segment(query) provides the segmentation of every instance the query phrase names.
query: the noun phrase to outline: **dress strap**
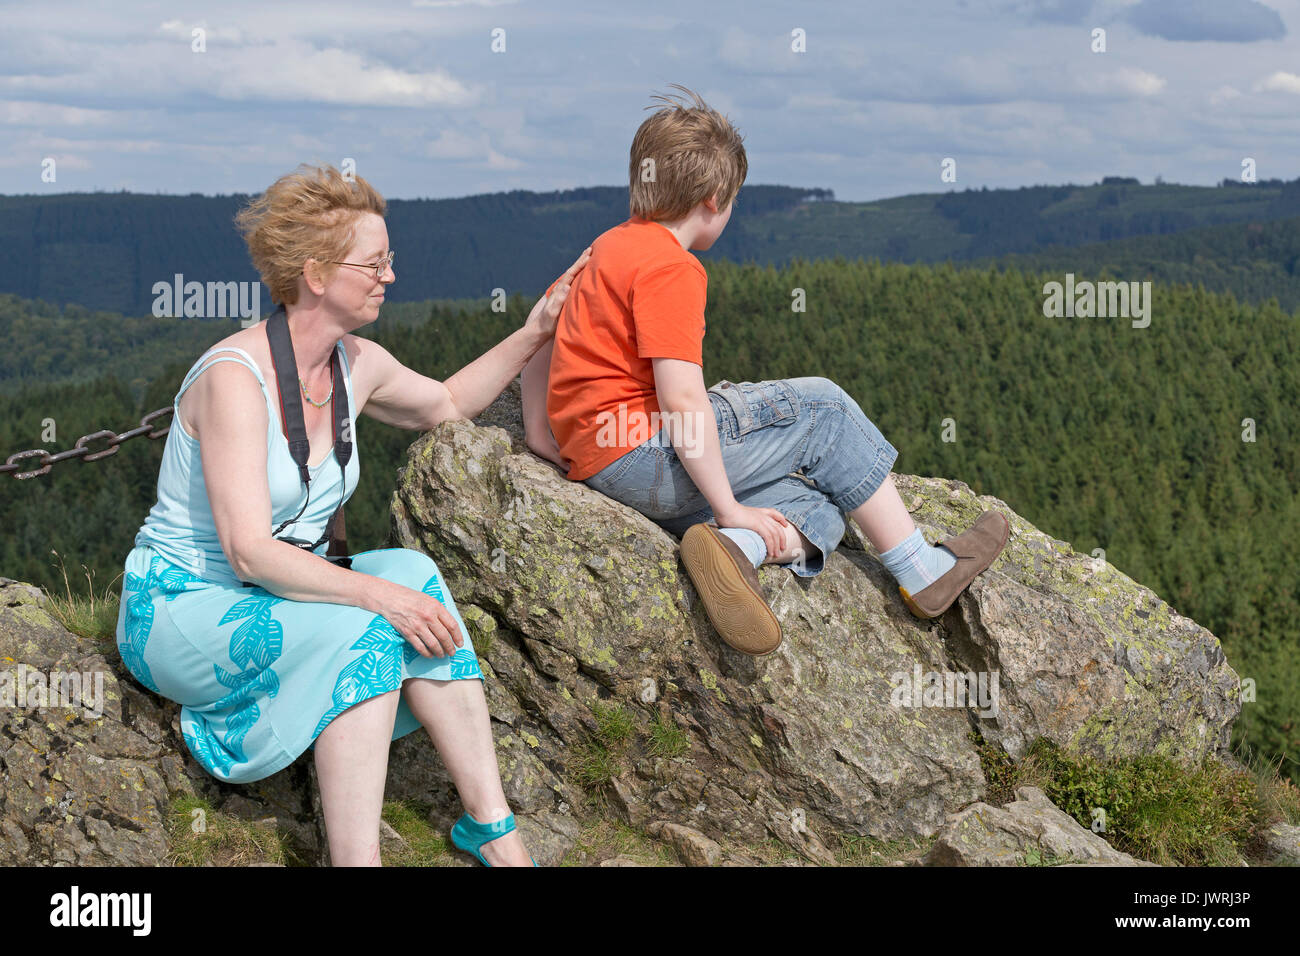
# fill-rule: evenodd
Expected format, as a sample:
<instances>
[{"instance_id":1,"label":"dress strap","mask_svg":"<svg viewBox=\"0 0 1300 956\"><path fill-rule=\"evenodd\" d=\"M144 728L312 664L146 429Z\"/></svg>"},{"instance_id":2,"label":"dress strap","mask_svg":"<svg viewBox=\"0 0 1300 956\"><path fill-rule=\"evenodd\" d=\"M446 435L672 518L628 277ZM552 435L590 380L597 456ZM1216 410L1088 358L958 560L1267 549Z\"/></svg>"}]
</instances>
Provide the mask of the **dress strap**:
<instances>
[{"instance_id":1,"label":"dress strap","mask_svg":"<svg viewBox=\"0 0 1300 956\"><path fill-rule=\"evenodd\" d=\"M269 403L269 395L264 377L261 371L248 353L236 347L221 347L212 349L200 356L184 379L181 387L174 398L173 405L177 404L183 394L193 383L202 372L213 365L225 361L234 361L247 367L254 373ZM243 358L232 355L219 355L211 361L206 361L211 354L225 351L237 352Z\"/></svg>"}]
</instances>

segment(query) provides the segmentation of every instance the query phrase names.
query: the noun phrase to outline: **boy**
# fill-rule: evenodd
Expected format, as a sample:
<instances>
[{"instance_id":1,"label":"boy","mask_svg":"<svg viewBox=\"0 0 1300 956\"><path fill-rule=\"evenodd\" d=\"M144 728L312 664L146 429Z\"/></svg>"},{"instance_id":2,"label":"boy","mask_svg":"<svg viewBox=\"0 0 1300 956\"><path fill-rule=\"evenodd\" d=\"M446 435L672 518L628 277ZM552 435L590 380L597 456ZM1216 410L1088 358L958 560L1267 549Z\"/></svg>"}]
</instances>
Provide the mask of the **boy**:
<instances>
[{"instance_id":1,"label":"boy","mask_svg":"<svg viewBox=\"0 0 1300 956\"><path fill-rule=\"evenodd\" d=\"M769 653L780 644L781 630L760 589L756 569L762 563L784 564L802 577L816 576L844 534L843 511L854 517L897 581L906 606L919 618L937 618L1004 548L1009 531L1007 519L987 510L962 534L931 547L912 521L889 476L898 453L843 390L823 377L704 386L702 362L707 275L690 249L708 250L726 226L734 199L748 171L739 132L694 93L680 86L694 105L656 96L666 102L636 131L630 155L630 218L594 240L590 260L571 288L551 344L538 351L524 371L522 399L529 449L565 468L567 476L634 508L681 538L681 558L713 625L727 644L752 656Z\"/></svg>"}]
</instances>

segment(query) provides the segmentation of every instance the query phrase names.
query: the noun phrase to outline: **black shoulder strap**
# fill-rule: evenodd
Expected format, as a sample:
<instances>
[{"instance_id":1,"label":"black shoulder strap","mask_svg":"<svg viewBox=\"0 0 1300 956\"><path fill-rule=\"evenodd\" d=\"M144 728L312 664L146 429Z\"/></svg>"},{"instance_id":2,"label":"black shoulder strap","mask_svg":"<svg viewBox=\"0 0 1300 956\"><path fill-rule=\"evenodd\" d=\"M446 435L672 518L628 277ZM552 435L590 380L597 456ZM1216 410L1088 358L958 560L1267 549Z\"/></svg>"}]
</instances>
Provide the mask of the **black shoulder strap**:
<instances>
[{"instance_id":1,"label":"black shoulder strap","mask_svg":"<svg viewBox=\"0 0 1300 956\"><path fill-rule=\"evenodd\" d=\"M310 443L306 433L296 360L289 331L285 307L281 304L267 320L266 329L277 382L281 414L287 430L287 441L292 458L299 468L300 478L310 494L310 475L308 467ZM332 426L335 453L342 472L341 490L346 487L346 467L350 460L353 445L349 424L349 402L337 346L331 355L331 373L334 386L332 397ZM324 534L311 549L328 539L342 503L328 521Z\"/></svg>"}]
</instances>

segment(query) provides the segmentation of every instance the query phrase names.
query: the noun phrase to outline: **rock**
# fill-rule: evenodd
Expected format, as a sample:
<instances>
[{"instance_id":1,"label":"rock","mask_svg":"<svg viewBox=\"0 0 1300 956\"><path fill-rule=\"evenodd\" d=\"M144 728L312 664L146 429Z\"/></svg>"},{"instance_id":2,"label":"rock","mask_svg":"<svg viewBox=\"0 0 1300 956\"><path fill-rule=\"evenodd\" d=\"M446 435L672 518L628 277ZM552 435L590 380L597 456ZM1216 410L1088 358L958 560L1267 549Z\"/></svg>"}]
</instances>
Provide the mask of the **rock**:
<instances>
[{"instance_id":1,"label":"rock","mask_svg":"<svg viewBox=\"0 0 1300 956\"><path fill-rule=\"evenodd\" d=\"M690 827L666 821L656 820L648 825L647 832L651 835L663 840L672 846L684 864L690 866L711 866L719 864L723 857L722 846Z\"/></svg>"},{"instance_id":2,"label":"rock","mask_svg":"<svg viewBox=\"0 0 1300 956\"><path fill-rule=\"evenodd\" d=\"M147 695L119 678L119 673L85 640L67 631L48 613L39 589L5 579L0 584L0 672L6 699L0 707L0 827L6 838L0 842L0 865L154 865L164 862L167 846L165 823L169 796L194 792L169 731L170 716ZM67 707L22 706L38 702L24 692L42 683L48 690L54 671L82 675L81 694Z\"/></svg>"},{"instance_id":3,"label":"rock","mask_svg":"<svg viewBox=\"0 0 1300 956\"><path fill-rule=\"evenodd\" d=\"M409 845L405 839L386 821L381 819L379 826L379 844L381 860L392 854L400 853L408 849Z\"/></svg>"},{"instance_id":4,"label":"rock","mask_svg":"<svg viewBox=\"0 0 1300 956\"><path fill-rule=\"evenodd\" d=\"M1300 826L1283 823L1277 823L1267 828L1263 835L1263 856L1265 861L1274 865L1300 865Z\"/></svg>"},{"instance_id":5,"label":"rock","mask_svg":"<svg viewBox=\"0 0 1300 956\"><path fill-rule=\"evenodd\" d=\"M1008 547L939 620L921 623L906 612L894 583L854 526L819 577L801 580L786 569L764 566L759 578L786 634L781 648L764 658L749 658L725 646L712 630L678 559L678 541L642 515L562 475L523 447L511 389L477 421L510 424L510 429L461 421L444 423L412 444L390 506L397 545L430 553L446 577L479 647L510 796L520 819L543 819L557 860L573 843L555 829L567 815L556 808L582 805L570 768L600 732L595 706L622 708L634 727L604 788L610 810L634 827L652 818L686 825L712 839L755 845L774 837L811 861L832 862L825 841L838 832L887 839L931 836L955 812L983 796L986 786L969 732L973 727L1017 760L1038 735L1080 754L1108 758L1155 751L1192 763L1207 753L1227 759L1232 724L1239 711L1238 682L1216 638L1123 574L1036 530L996 497L979 497L960 481L894 475L909 510L932 541L963 530L986 508L1001 510L1013 525ZM933 691L943 674L984 676L985 699L968 706L955 694L938 706L909 706L899 690L911 682ZM427 799L447 784L430 751L418 765ZM685 751L667 758L653 747L667 720L683 735Z\"/></svg>"},{"instance_id":6,"label":"rock","mask_svg":"<svg viewBox=\"0 0 1300 956\"><path fill-rule=\"evenodd\" d=\"M287 833L302 838L298 852L311 852L312 828L304 810L304 775L300 767L239 788L217 783L193 760L179 733L179 705L144 690L128 674L115 654L107 659L85 639L66 630L47 610L46 596L39 589L0 578L0 689L13 693L32 679L49 685L55 671L85 675L79 704L71 707L1 706L0 716L0 865L152 866L165 864L168 846L166 823L169 802L180 797L202 797L215 809L249 820L274 817Z\"/></svg>"},{"instance_id":7,"label":"rock","mask_svg":"<svg viewBox=\"0 0 1300 956\"><path fill-rule=\"evenodd\" d=\"M1230 763L1229 738L1238 711L1237 680L1215 637L1121 573L1036 530L997 498L977 496L962 482L895 474L895 484L930 541L964 530L987 507L1006 513L1013 529L1007 548L940 619L922 623L908 614L878 556L850 523L843 545L814 580L766 565L759 578L786 636L779 650L761 659L741 655L717 639L681 566L677 540L638 513L565 477L523 447L516 384L477 421L446 422L412 443L390 504L396 545L427 551L443 571L479 652L503 785L527 847L540 865L554 865L572 850L590 816L590 795L630 827L655 826L699 864L748 860L745 849L776 839L808 863L834 863L828 847L841 834L887 839L932 836L954 815L968 823L987 788L970 729L1018 760L1037 735L1081 754L1105 758L1156 752L1191 763L1208 754ZM203 797L213 808L253 820L274 817L299 858L325 866L328 852L311 754L266 780L246 785L221 785L194 762L179 734L179 706L139 687L110 650L108 658L50 618L41 589L0 578L0 671L23 666L103 674L104 713L94 720L60 708L4 708L0 716L0 864L154 865L165 861L167 806L178 795ZM392 745L385 798L430 804L429 824L445 834L464 809L428 735L419 731ZM983 675L984 699L943 698L956 674ZM594 745L608 753L608 778L579 780L576 768ZM631 733L602 725L621 714ZM901 692L916 683L916 705Z\"/></svg>"},{"instance_id":8,"label":"rock","mask_svg":"<svg viewBox=\"0 0 1300 956\"><path fill-rule=\"evenodd\" d=\"M1052 804L1040 788L1024 785L1016 790L1016 799L1001 809L980 801L962 811L946 826L922 861L926 866L1023 866L1027 852L1036 851L1044 857L1069 857L1071 864L1096 865L1156 866L1113 849L1103 838L1083 827L1073 818Z\"/></svg>"},{"instance_id":9,"label":"rock","mask_svg":"<svg viewBox=\"0 0 1300 956\"><path fill-rule=\"evenodd\" d=\"M601 867L641 867L643 864L627 856L620 855L601 861L598 865Z\"/></svg>"}]
</instances>

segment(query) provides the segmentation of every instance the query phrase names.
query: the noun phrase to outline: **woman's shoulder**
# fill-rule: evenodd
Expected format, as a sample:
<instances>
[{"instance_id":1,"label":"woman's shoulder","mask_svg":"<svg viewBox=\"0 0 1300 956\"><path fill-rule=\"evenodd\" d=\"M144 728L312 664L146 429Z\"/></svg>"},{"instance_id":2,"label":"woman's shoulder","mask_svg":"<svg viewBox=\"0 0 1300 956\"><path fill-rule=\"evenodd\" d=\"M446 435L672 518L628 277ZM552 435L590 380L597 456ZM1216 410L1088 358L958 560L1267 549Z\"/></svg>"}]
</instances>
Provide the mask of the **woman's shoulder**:
<instances>
[{"instance_id":1,"label":"woman's shoulder","mask_svg":"<svg viewBox=\"0 0 1300 956\"><path fill-rule=\"evenodd\" d=\"M221 340L205 351L215 353L222 349L237 349L245 353L257 366L265 382L270 383L276 376L265 331L260 323L247 329L243 329ZM378 346L370 340L348 333L340 339L346 363L346 370L354 392L368 394L365 389L365 377L370 367L374 365L373 355ZM226 355L234 354L227 350Z\"/></svg>"},{"instance_id":2,"label":"woman's shoulder","mask_svg":"<svg viewBox=\"0 0 1300 956\"><path fill-rule=\"evenodd\" d=\"M185 431L193 437L198 437L203 416L203 406L212 404L218 391L223 397L223 404L229 405L232 394L246 392L250 402L253 394L261 393L266 401L265 386L270 365L269 350L260 355L255 339L247 335L253 328L232 334L209 347L194 363L177 405L177 412ZM237 366L247 369L250 359L262 380L256 383L245 371L238 371ZM236 361L212 361L219 358L228 358Z\"/></svg>"},{"instance_id":3,"label":"woman's shoulder","mask_svg":"<svg viewBox=\"0 0 1300 956\"><path fill-rule=\"evenodd\" d=\"M269 349L264 332L259 335L259 327L255 326L248 329L243 329L215 343L205 350L205 355L213 356L223 351L227 355L232 355L231 349L237 350L253 360L265 375L270 363Z\"/></svg>"}]
</instances>

